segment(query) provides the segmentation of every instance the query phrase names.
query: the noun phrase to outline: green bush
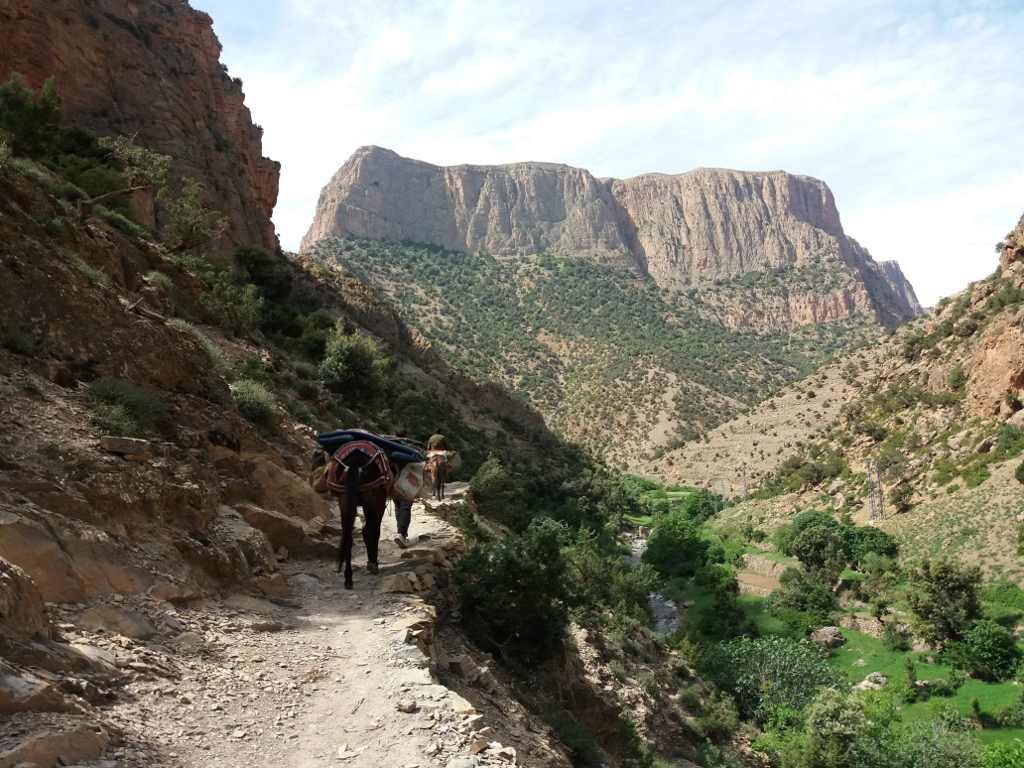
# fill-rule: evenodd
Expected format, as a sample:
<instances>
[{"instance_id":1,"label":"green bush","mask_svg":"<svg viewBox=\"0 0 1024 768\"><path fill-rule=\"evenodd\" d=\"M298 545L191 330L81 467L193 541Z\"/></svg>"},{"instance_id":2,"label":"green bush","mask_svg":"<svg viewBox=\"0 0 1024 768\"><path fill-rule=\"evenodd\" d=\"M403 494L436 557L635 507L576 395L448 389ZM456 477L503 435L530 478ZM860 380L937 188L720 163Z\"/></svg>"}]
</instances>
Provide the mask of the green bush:
<instances>
[{"instance_id":1,"label":"green bush","mask_svg":"<svg viewBox=\"0 0 1024 768\"><path fill-rule=\"evenodd\" d=\"M523 534L511 534L495 541L479 543L472 547L456 566L455 577L462 622L469 635L485 649L514 662L535 663L550 657L561 645L568 624L567 593L565 579L565 563L561 551L562 527L551 519L542 519L533 522Z\"/></svg>"},{"instance_id":2,"label":"green bush","mask_svg":"<svg viewBox=\"0 0 1024 768\"><path fill-rule=\"evenodd\" d=\"M170 409L161 396L152 391L122 379L112 378L101 378L89 384L86 390L86 396L91 412L93 424L103 433L116 436L147 437L166 432L170 427L169 421Z\"/></svg>"},{"instance_id":3,"label":"green bush","mask_svg":"<svg viewBox=\"0 0 1024 768\"><path fill-rule=\"evenodd\" d=\"M319 368L320 378L325 387L333 393L345 395L354 402L367 403L376 401L385 392L391 362L373 339L368 336L355 332L347 333L338 329L328 338L325 356Z\"/></svg>"},{"instance_id":4,"label":"green bush","mask_svg":"<svg viewBox=\"0 0 1024 768\"><path fill-rule=\"evenodd\" d=\"M991 620L983 619L978 621L966 632L963 641L952 646L947 650L952 664L965 670L975 678L991 681L998 681L1011 678L1016 672L1021 660L1021 653L1017 646L1016 639L1010 630Z\"/></svg>"},{"instance_id":5,"label":"green bush","mask_svg":"<svg viewBox=\"0 0 1024 768\"><path fill-rule=\"evenodd\" d=\"M907 593L907 598L916 620L918 633L934 647L961 639L980 614L978 591L981 580L981 571L976 567L964 567L946 560L926 560L910 573L910 588Z\"/></svg>"},{"instance_id":6,"label":"green bush","mask_svg":"<svg viewBox=\"0 0 1024 768\"><path fill-rule=\"evenodd\" d=\"M470 489L473 499L481 513L487 517L499 520L517 529L522 520L519 510L522 505L523 488L507 469L496 455L491 454L480 466L470 481Z\"/></svg>"},{"instance_id":7,"label":"green bush","mask_svg":"<svg viewBox=\"0 0 1024 768\"><path fill-rule=\"evenodd\" d=\"M780 587L771 595L771 601L775 606L800 612L806 616L809 624L823 624L829 621L830 616L838 607L837 599L830 586L814 576L798 568L785 568L780 577Z\"/></svg>"},{"instance_id":8,"label":"green bush","mask_svg":"<svg viewBox=\"0 0 1024 768\"><path fill-rule=\"evenodd\" d=\"M654 523L642 560L651 566L665 578L684 577L692 576L703 566L707 559L709 544L702 536L700 526L688 515L675 510L661 517Z\"/></svg>"},{"instance_id":9,"label":"green bush","mask_svg":"<svg viewBox=\"0 0 1024 768\"><path fill-rule=\"evenodd\" d=\"M839 527L813 526L800 532L789 547L791 554L797 558L809 572L820 574L821 578L831 580L837 577L849 559L847 539Z\"/></svg>"},{"instance_id":10,"label":"green bush","mask_svg":"<svg viewBox=\"0 0 1024 768\"><path fill-rule=\"evenodd\" d=\"M1020 463L1015 470L1014 476L1020 483L1024 484L1024 462Z\"/></svg>"},{"instance_id":11,"label":"green bush","mask_svg":"<svg viewBox=\"0 0 1024 768\"><path fill-rule=\"evenodd\" d=\"M231 384L231 393L235 404L242 416L257 426L267 428L273 425L275 420L276 402L274 396L266 386L259 382L248 379L244 379Z\"/></svg>"},{"instance_id":12,"label":"green bush","mask_svg":"<svg viewBox=\"0 0 1024 768\"><path fill-rule=\"evenodd\" d=\"M259 324L263 308L263 300L257 288L251 284L239 285L225 272L211 272L203 277L208 287L201 297L201 304L210 317L211 322L237 337L247 336L255 331Z\"/></svg>"},{"instance_id":13,"label":"green bush","mask_svg":"<svg viewBox=\"0 0 1024 768\"><path fill-rule=\"evenodd\" d=\"M907 483L900 483L893 487L889 494L889 502L896 508L898 512L908 512L912 507L913 488Z\"/></svg>"},{"instance_id":14,"label":"green bush","mask_svg":"<svg viewBox=\"0 0 1024 768\"><path fill-rule=\"evenodd\" d=\"M978 768L1024 768L1024 741L1015 738L1012 742L993 743L982 748Z\"/></svg>"},{"instance_id":15,"label":"green bush","mask_svg":"<svg viewBox=\"0 0 1024 768\"><path fill-rule=\"evenodd\" d=\"M800 710L824 687L844 687L844 678L830 666L814 644L804 640L794 640L778 637L760 638L742 638L719 644L705 654L704 668L709 677L720 686L733 693L743 714L763 724L769 721L777 711L784 709Z\"/></svg>"},{"instance_id":16,"label":"green bush","mask_svg":"<svg viewBox=\"0 0 1024 768\"><path fill-rule=\"evenodd\" d=\"M697 717L697 724L706 737L716 742L726 741L734 735L739 725L739 713L734 701L727 695L716 692L706 698Z\"/></svg>"},{"instance_id":17,"label":"green bush","mask_svg":"<svg viewBox=\"0 0 1024 768\"><path fill-rule=\"evenodd\" d=\"M29 89L21 76L15 73L8 81L0 85L0 133L4 134L13 154L36 158L48 157L54 154L60 142L62 104L52 77L44 83L38 94Z\"/></svg>"},{"instance_id":18,"label":"green bush","mask_svg":"<svg viewBox=\"0 0 1024 768\"><path fill-rule=\"evenodd\" d=\"M885 623L881 640L883 644L888 650L904 652L910 650L912 646L912 638L907 630L894 622Z\"/></svg>"}]
</instances>

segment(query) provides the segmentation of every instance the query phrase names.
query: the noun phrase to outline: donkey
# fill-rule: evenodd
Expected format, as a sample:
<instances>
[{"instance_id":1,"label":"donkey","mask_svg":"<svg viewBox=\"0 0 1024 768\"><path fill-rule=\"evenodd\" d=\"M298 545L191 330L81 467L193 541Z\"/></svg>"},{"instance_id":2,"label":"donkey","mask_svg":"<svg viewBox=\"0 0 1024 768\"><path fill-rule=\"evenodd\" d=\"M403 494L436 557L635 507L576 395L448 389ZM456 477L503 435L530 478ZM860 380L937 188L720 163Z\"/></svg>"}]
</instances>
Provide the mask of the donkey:
<instances>
[{"instance_id":1,"label":"donkey","mask_svg":"<svg viewBox=\"0 0 1024 768\"><path fill-rule=\"evenodd\" d=\"M328 486L338 497L342 526L342 534L338 551L337 572L344 572L344 588L353 589L352 564L353 531L358 507L363 507L365 521L362 534L367 554L367 571L372 574L379 573L378 556L381 527L394 475L388 458L380 448L370 442L358 441L346 445L331 458L328 470Z\"/></svg>"},{"instance_id":2,"label":"donkey","mask_svg":"<svg viewBox=\"0 0 1024 768\"><path fill-rule=\"evenodd\" d=\"M447 482L449 467L448 456L443 452L437 452L429 456L425 465L425 470L430 478L433 491L434 498L439 501L443 501L445 497L445 486Z\"/></svg>"}]
</instances>

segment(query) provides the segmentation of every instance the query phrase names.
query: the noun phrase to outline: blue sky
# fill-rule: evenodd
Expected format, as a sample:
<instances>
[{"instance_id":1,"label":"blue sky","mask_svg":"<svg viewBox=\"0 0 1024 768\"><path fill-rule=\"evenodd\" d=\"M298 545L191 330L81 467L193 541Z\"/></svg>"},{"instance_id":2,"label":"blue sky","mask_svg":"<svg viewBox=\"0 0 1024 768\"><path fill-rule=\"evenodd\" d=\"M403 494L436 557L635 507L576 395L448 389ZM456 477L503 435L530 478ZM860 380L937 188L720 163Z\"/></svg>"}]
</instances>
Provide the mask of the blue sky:
<instances>
[{"instance_id":1,"label":"blue sky","mask_svg":"<svg viewBox=\"0 0 1024 768\"><path fill-rule=\"evenodd\" d=\"M781 169L823 178L834 191L845 228L879 259L897 259L927 304L996 268L994 244L1010 229L1024 210L1024 0L883 2L879 0L725 0L717 2L460 1L324 0L191 0L212 15L232 75L242 77L253 118L265 128L265 153L283 163L281 197L274 217L284 247L295 249L311 219L320 189L357 146L373 143L437 164L545 160L586 167L599 176L626 177L649 171L678 172L705 165L753 170Z\"/></svg>"}]
</instances>

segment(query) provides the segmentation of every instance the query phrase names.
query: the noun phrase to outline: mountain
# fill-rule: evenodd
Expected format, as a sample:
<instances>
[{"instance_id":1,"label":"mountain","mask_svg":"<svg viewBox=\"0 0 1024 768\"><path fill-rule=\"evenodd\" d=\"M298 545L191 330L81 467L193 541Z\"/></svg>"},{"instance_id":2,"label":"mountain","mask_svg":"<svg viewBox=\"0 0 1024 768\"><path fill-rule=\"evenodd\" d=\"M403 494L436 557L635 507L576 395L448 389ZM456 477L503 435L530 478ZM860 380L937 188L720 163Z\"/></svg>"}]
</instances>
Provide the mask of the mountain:
<instances>
[{"instance_id":1,"label":"mountain","mask_svg":"<svg viewBox=\"0 0 1024 768\"><path fill-rule=\"evenodd\" d=\"M945 555L980 564L987 573L1024 580L1018 548L1024 502L1020 457L1024 447L1024 218L1002 243L999 270L992 276L941 302L930 315L906 325L877 346L847 354L709 433L705 441L688 443L646 467L669 480L710 486L726 494L751 497L724 513L720 525L775 527L804 509L823 508L850 514L855 521L874 524L898 536L910 561L926 555Z\"/></svg>"},{"instance_id":2,"label":"mountain","mask_svg":"<svg viewBox=\"0 0 1024 768\"><path fill-rule=\"evenodd\" d=\"M373 146L358 149L324 188L302 248L307 251L323 238L341 236L432 244L446 249L504 257L545 253L583 256L648 275L663 289L709 288L748 276L778 271L823 270L829 278L781 292L782 299L764 312L731 313L731 325L767 330L866 314L890 327L921 313L913 290L895 263L877 264L861 246L844 234L831 191L821 180L779 172L755 173L703 168L679 175L649 174L623 180L596 178L586 170L558 164L529 162L497 166L464 165L444 167L402 157L391 151ZM731 301L719 300L727 314Z\"/></svg>"},{"instance_id":3,"label":"mountain","mask_svg":"<svg viewBox=\"0 0 1024 768\"><path fill-rule=\"evenodd\" d=\"M711 429L783 385L809 373L835 353L864 342L921 311L913 292L896 265L879 265L842 230L831 193L821 181L782 173L749 173L703 169L677 176L649 175L627 180L598 179L585 170L549 163L441 167L401 157L388 150L364 146L346 162L322 192L316 215L303 243L304 251L324 262L337 265L391 297L402 317L457 369L480 381L494 381L522 395L562 434L625 467L639 468L647 459Z\"/></svg>"},{"instance_id":4,"label":"mountain","mask_svg":"<svg viewBox=\"0 0 1024 768\"><path fill-rule=\"evenodd\" d=\"M221 48L208 15L179 0L120 1L116 0L63 0L58 4L43 0L7 0L0 4L0 83L17 72L36 88L51 76L62 99L67 122L92 134L134 136L138 144L174 157L174 172L180 177L190 177L204 183L209 204L228 218L227 244L243 244L275 249L278 243L270 218L277 199L280 164L262 156L262 129L253 123L244 99L241 79L231 77L219 59Z\"/></svg>"}]
</instances>

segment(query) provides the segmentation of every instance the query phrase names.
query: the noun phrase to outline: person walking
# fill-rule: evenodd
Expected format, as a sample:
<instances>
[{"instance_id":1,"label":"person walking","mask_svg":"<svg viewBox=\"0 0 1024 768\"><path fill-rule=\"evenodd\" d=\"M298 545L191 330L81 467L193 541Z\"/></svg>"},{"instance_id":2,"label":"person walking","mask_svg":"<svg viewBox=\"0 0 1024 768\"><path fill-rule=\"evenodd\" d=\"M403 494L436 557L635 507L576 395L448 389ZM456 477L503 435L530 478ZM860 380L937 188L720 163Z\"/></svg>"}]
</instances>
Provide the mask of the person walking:
<instances>
[{"instance_id":1,"label":"person walking","mask_svg":"<svg viewBox=\"0 0 1024 768\"><path fill-rule=\"evenodd\" d=\"M409 542L408 538L412 512L413 501L396 498L394 499L396 524L398 531L394 540L399 547L404 549L408 546Z\"/></svg>"}]
</instances>

